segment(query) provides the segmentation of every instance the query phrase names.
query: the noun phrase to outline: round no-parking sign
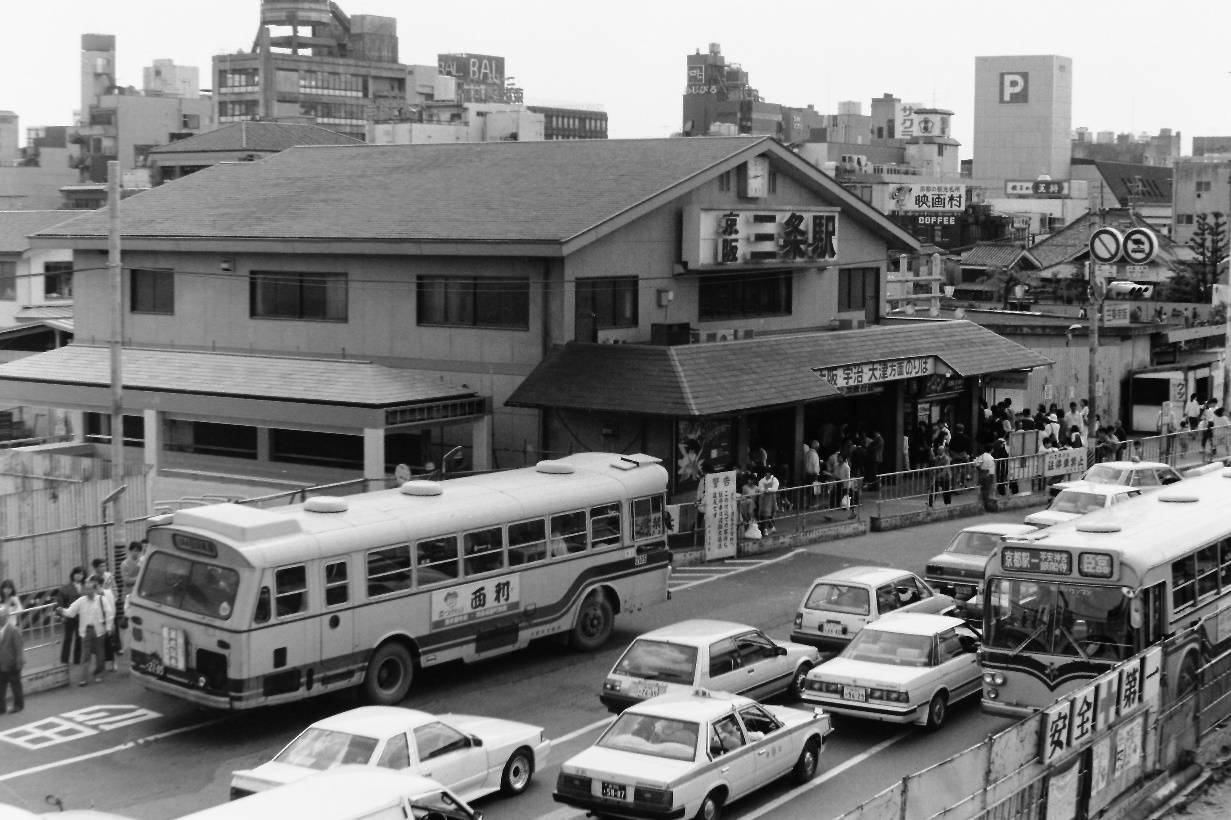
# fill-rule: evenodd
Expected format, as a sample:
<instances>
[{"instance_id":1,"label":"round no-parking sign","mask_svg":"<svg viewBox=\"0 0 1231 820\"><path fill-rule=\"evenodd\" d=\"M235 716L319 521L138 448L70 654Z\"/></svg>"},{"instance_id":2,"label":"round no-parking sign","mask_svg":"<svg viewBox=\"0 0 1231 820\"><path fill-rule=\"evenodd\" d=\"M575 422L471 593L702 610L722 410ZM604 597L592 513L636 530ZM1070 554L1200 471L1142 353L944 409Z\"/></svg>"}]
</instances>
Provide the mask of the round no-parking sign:
<instances>
[{"instance_id":1,"label":"round no-parking sign","mask_svg":"<svg viewBox=\"0 0 1231 820\"><path fill-rule=\"evenodd\" d=\"M1091 234L1089 250L1091 256L1097 263L1106 264L1113 263L1120 257L1125 240L1117 229L1108 227L1100 227Z\"/></svg>"}]
</instances>

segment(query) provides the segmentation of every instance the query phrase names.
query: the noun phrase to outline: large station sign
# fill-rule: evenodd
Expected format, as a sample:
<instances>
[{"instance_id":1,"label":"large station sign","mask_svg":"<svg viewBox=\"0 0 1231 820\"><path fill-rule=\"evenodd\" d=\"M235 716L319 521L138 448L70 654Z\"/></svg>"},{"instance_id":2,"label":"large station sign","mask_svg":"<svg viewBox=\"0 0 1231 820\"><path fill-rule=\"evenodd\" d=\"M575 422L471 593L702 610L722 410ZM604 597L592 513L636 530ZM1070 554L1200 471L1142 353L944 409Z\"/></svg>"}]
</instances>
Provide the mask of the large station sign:
<instances>
[{"instance_id":1,"label":"large station sign","mask_svg":"<svg viewBox=\"0 0 1231 820\"><path fill-rule=\"evenodd\" d=\"M838 252L839 208L809 208L786 210L761 209L753 210L725 210L693 209L685 215L685 260L691 265L712 266L762 264L767 265L822 263L836 259Z\"/></svg>"}]
</instances>

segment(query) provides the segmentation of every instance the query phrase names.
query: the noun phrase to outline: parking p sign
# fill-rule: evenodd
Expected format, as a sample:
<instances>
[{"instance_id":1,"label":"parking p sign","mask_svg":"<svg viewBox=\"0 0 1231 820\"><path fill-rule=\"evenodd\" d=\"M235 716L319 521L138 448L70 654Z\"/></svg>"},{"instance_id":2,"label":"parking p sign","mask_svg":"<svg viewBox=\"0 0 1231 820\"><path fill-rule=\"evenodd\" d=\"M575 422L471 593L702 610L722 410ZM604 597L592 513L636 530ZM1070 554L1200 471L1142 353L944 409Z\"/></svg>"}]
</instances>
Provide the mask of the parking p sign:
<instances>
[{"instance_id":1,"label":"parking p sign","mask_svg":"<svg viewBox=\"0 0 1231 820\"><path fill-rule=\"evenodd\" d=\"M1000 104L1021 104L1028 103L1028 94L1029 76L1028 72L1000 72Z\"/></svg>"}]
</instances>

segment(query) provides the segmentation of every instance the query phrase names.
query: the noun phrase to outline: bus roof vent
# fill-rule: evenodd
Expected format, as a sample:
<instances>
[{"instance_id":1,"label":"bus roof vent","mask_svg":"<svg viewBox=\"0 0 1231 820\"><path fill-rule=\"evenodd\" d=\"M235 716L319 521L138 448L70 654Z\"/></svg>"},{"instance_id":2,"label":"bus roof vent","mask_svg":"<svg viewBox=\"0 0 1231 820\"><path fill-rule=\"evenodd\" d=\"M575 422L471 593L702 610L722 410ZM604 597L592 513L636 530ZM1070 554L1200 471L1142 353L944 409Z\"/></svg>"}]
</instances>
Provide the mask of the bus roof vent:
<instances>
[{"instance_id":1,"label":"bus roof vent","mask_svg":"<svg viewBox=\"0 0 1231 820\"><path fill-rule=\"evenodd\" d=\"M1199 501L1199 497L1195 493L1176 490L1174 491L1160 493L1158 497L1160 502L1173 503L1195 503Z\"/></svg>"},{"instance_id":2,"label":"bus roof vent","mask_svg":"<svg viewBox=\"0 0 1231 820\"><path fill-rule=\"evenodd\" d=\"M1115 533L1120 532L1122 528L1119 524L1112 522L1081 522L1076 525L1076 530L1080 532L1089 533Z\"/></svg>"},{"instance_id":3,"label":"bus roof vent","mask_svg":"<svg viewBox=\"0 0 1231 820\"><path fill-rule=\"evenodd\" d=\"M345 498L330 496L316 496L306 500L304 507L305 511L319 513L337 513L347 511L349 506Z\"/></svg>"},{"instance_id":4,"label":"bus roof vent","mask_svg":"<svg viewBox=\"0 0 1231 820\"><path fill-rule=\"evenodd\" d=\"M653 464L660 464L662 460L656 457L640 453L628 455L621 455L613 462L611 466L623 470L632 470L642 466Z\"/></svg>"},{"instance_id":5,"label":"bus roof vent","mask_svg":"<svg viewBox=\"0 0 1231 820\"><path fill-rule=\"evenodd\" d=\"M400 488L401 493L412 496L440 496L443 492L443 486L439 482L427 480L412 480L402 484Z\"/></svg>"},{"instance_id":6,"label":"bus roof vent","mask_svg":"<svg viewBox=\"0 0 1231 820\"><path fill-rule=\"evenodd\" d=\"M541 460L536 464L535 469L538 472L548 474L571 474L575 473L575 466L565 462L554 460Z\"/></svg>"}]
</instances>

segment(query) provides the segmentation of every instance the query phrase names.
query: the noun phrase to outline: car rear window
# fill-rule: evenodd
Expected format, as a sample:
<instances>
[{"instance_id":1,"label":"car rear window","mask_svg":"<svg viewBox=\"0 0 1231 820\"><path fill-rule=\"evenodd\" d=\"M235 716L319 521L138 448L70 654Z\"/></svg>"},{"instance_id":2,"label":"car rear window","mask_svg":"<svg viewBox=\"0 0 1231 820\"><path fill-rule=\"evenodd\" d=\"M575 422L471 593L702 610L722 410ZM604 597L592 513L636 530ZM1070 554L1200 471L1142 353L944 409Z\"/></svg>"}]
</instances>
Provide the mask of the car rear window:
<instances>
[{"instance_id":1,"label":"car rear window","mask_svg":"<svg viewBox=\"0 0 1231 820\"><path fill-rule=\"evenodd\" d=\"M989 533L971 532L961 532L956 536L951 544L947 547L946 552L957 554L964 554L984 556L990 556L999 544L1001 536Z\"/></svg>"},{"instance_id":2,"label":"car rear window","mask_svg":"<svg viewBox=\"0 0 1231 820\"><path fill-rule=\"evenodd\" d=\"M690 684L694 683L698 654L698 648L653 640L638 639L632 643L615 666L614 673L640 678L675 683Z\"/></svg>"},{"instance_id":3,"label":"car rear window","mask_svg":"<svg viewBox=\"0 0 1231 820\"><path fill-rule=\"evenodd\" d=\"M1082 479L1097 483L1110 484L1128 484L1130 476L1124 470L1103 465L1097 465L1089 469Z\"/></svg>"},{"instance_id":4,"label":"car rear window","mask_svg":"<svg viewBox=\"0 0 1231 820\"><path fill-rule=\"evenodd\" d=\"M845 612L853 614L866 615L870 613L870 600L868 590L864 587L833 583L824 582L814 585L807 598L804 605L807 609Z\"/></svg>"}]
</instances>

